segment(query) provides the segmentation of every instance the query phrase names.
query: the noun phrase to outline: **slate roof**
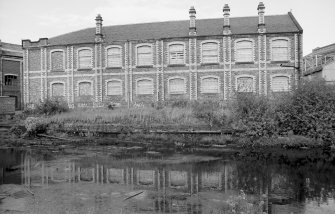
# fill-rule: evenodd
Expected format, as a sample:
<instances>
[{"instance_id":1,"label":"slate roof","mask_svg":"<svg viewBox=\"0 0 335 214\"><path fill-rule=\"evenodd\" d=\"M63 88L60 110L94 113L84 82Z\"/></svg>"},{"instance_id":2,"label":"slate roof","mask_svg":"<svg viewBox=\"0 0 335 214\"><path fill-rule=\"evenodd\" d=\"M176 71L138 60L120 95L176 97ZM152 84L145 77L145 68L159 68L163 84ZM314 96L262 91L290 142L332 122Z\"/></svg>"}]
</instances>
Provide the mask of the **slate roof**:
<instances>
[{"instance_id":1,"label":"slate roof","mask_svg":"<svg viewBox=\"0 0 335 214\"><path fill-rule=\"evenodd\" d=\"M172 21L162 22L146 23L122 25L110 26L104 26L102 32L106 42L132 40L142 40L166 38L187 37L189 33L189 20L182 20L180 21ZM267 33L296 32L302 31L301 27L296 21L292 14L289 12L288 14L280 15L275 15L265 16L266 30ZM60 45L95 42L95 27L93 27L57 36L49 39L49 45ZM250 17L231 17L230 22L232 34L244 34L257 33L258 23L258 16L254 16ZM196 19L197 36L203 36L222 35L223 27L223 18L218 18L214 19Z\"/></svg>"}]
</instances>

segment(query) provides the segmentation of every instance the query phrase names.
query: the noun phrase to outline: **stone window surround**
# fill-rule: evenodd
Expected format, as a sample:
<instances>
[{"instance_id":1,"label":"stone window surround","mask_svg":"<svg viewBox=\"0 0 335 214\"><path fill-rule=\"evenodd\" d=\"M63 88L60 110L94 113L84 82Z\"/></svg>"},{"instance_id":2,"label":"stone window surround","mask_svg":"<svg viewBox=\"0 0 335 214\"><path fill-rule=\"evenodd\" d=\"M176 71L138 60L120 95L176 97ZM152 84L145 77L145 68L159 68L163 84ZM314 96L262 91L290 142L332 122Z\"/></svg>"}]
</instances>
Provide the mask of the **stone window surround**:
<instances>
[{"instance_id":1,"label":"stone window surround","mask_svg":"<svg viewBox=\"0 0 335 214\"><path fill-rule=\"evenodd\" d=\"M112 66L108 66L108 49L113 48L119 48L120 50L120 57L121 57L120 61L120 65L119 67L123 68L123 50L121 45L107 45L109 46L105 47L105 68L109 68Z\"/></svg>"},{"instance_id":2,"label":"stone window surround","mask_svg":"<svg viewBox=\"0 0 335 214\"><path fill-rule=\"evenodd\" d=\"M220 93L220 87L221 83L220 78L219 76L211 75L208 75L200 77L201 82L200 93L204 94L209 93ZM217 92L206 92L203 87L203 80L208 78L212 78L217 79L218 83L218 88Z\"/></svg>"},{"instance_id":3,"label":"stone window surround","mask_svg":"<svg viewBox=\"0 0 335 214\"><path fill-rule=\"evenodd\" d=\"M64 81L53 81L49 83L50 87L50 94L52 98L53 96L53 84L63 84L64 90L63 94L64 98L66 95L66 91L65 82Z\"/></svg>"},{"instance_id":4,"label":"stone window surround","mask_svg":"<svg viewBox=\"0 0 335 214\"><path fill-rule=\"evenodd\" d=\"M62 49L52 49L51 51L50 49L49 62L50 67L49 71L55 71L53 70L52 69L52 53L55 52L63 52L63 66L62 71L65 70L65 64L66 60L65 51Z\"/></svg>"},{"instance_id":5,"label":"stone window surround","mask_svg":"<svg viewBox=\"0 0 335 214\"><path fill-rule=\"evenodd\" d=\"M181 41L176 41L172 42L169 42L167 45L168 50L168 54L167 58L168 57L167 61L169 65L173 65L175 64L171 64L170 61L170 46L173 45L183 45L183 51L184 57L182 58L184 58L183 62L184 60L183 64L186 64L186 43Z\"/></svg>"},{"instance_id":6,"label":"stone window surround","mask_svg":"<svg viewBox=\"0 0 335 214\"><path fill-rule=\"evenodd\" d=\"M76 94L79 98L80 94L79 87L80 83L89 82L91 85L91 95L84 95L87 96L94 96L93 83L93 81L91 80L81 80L77 82L76 85Z\"/></svg>"},{"instance_id":7,"label":"stone window surround","mask_svg":"<svg viewBox=\"0 0 335 214\"><path fill-rule=\"evenodd\" d=\"M203 45L207 43L216 43L218 48L217 49L217 62L216 62L213 64L218 64L220 61L220 41L216 40L203 40L205 41L201 41L200 44L200 63L203 64L212 64L212 63L204 62L203 61Z\"/></svg>"},{"instance_id":8,"label":"stone window surround","mask_svg":"<svg viewBox=\"0 0 335 214\"><path fill-rule=\"evenodd\" d=\"M255 43L254 39L248 38L239 38L234 41L234 61L238 63L248 63L248 62L250 63L255 62ZM237 43L241 42L243 41L247 41L252 42L252 46L251 44L252 50L252 61L238 61L238 60L236 56L237 56Z\"/></svg>"},{"instance_id":9,"label":"stone window surround","mask_svg":"<svg viewBox=\"0 0 335 214\"><path fill-rule=\"evenodd\" d=\"M237 88L238 86L237 81L238 83L238 78L244 77L248 77L253 79L253 88L252 92L256 92L256 77L253 75L241 74L243 75L239 75L235 76L235 88L236 92L238 92L238 88Z\"/></svg>"},{"instance_id":10,"label":"stone window surround","mask_svg":"<svg viewBox=\"0 0 335 214\"><path fill-rule=\"evenodd\" d=\"M135 65L138 66L153 66L154 64L154 53L153 44L151 43L141 43L136 45L135 46ZM147 65L139 65L138 62L138 48L142 47L144 46L149 46L151 49L151 55L152 61L150 65L149 64Z\"/></svg>"},{"instance_id":11,"label":"stone window surround","mask_svg":"<svg viewBox=\"0 0 335 214\"><path fill-rule=\"evenodd\" d=\"M123 81L121 79L111 78L113 79L109 79L105 80L105 95L108 96L114 96L123 95L123 86L122 88L123 84ZM113 82L111 81L116 81L121 83L121 90L120 94L116 95L108 95L108 82Z\"/></svg>"},{"instance_id":12,"label":"stone window surround","mask_svg":"<svg viewBox=\"0 0 335 214\"><path fill-rule=\"evenodd\" d=\"M169 77L167 80L168 94L185 94L186 92L186 87L187 89L186 84L186 78L181 76L172 76L174 77ZM182 79L184 82L184 88L183 92L171 92L170 89L170 80L174 80L172 79Z\"/></svg>"},{"instance_id":13,"label":"stone window surround","mask_svg":"<svg viewBox=\"0 0 335 214\"><path fill-rule=\"evenodd\" d=\"M135 91L136 95L153 95L154 93L154 85L153 78L145 77L141 78L136 79L135 84ZM152 89L151 93L143 94L139 94L138 89L138 82L143 80L147 80L151 81L152 85Z\"/></svg>"},{"instance_id":14,"label":"stone window surround","mask_svg":"<svg viewBox=\"0 0 335 214\"><path fill-rule=\"evenodd\" d=\"M80 47L82 48L78 48L76 51L77 54L76 59L77 59L76 66L78 70L83 69L92 69L93 67L93 48L89 47ZM79 52L83 50L90 50L91 52L91 65L90 67L80 68L79 65Z\"/></svg>"}]
</instances>

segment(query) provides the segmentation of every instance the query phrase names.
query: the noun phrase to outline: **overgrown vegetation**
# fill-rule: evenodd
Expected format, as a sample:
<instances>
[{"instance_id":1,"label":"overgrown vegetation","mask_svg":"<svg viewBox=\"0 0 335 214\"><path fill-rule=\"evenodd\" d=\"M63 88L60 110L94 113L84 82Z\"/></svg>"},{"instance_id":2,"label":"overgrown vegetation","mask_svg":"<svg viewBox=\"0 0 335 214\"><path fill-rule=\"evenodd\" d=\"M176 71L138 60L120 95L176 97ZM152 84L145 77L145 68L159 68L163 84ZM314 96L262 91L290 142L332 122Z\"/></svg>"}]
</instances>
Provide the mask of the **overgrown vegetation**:
<instances>
[{"instance_id":1,"label":"overgrown vegetation","mask_svg":"<svg viewBox=\"0 0 335 214\"><path fill-rule=\"evenodd\" d=\"M24 113L27 114L46 115L52 115L62 113L70 111L69 110L68 106L64 101L55 99L56 100L51 99L47 99L44 101L42 101L38 103L35 107L35 108L30 109L26 109Z\"/></svg>"}]
</instances>

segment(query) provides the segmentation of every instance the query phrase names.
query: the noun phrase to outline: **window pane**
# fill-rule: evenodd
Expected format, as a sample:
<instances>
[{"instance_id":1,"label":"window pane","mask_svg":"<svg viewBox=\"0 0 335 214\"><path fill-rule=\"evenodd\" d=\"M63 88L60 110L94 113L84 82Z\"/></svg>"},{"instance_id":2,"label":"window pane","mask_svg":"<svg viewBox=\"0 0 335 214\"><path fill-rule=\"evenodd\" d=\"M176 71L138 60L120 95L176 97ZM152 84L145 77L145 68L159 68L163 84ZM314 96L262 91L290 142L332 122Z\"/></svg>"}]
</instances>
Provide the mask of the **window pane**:
<instances>
[{"instance_id":1,"label":"window pane","mask_svg":"<svg viewBox=\"0 0 335 214\"><path fill-rule=\"evenodd\" d=\"M51 70L63 70L64 68L64 64L63 51L56 51L51 53Z\"/></svg>"},{"instance_id":2,"label":"window pane","mask_svg":"<svg viewBox=\"0 0 335 214\"><path fill-rule=\"evenodd\" d=\"M64 96L64 88L65 88L63 83L55 83L53 84L52 85L52 96L55 97L60 96Z\"/></svg>"},{"instance_id":3,"label":"window pane","mask_svg":"<svg viewBox=\"0 0 335 214\"><path fill-rule=\"evenodd\" d=\"M107 84L107 95L122 95L122 86L121 81L109 81Z\"/></svg>"},{"instance_id":4,"label":"window pane","mask_svg":"<svg viewBox=\"0 0 335 214\"><path fill-rule=\"evenodd\" d=\"M240 92L253 92L254 88L253 83L253 78L249 77L239 77L237 80L237 91Z\"/></svg>"},{"instance_id":5,"label":"window pane","mask_svg":"<svg viewBox=\"0 0 335 214\"><path fill-rule=\"evenodd\" d=\"M272 42L272 61L285 61L289 60L288 57L289 52L288 51L288 41L286 40L276 40Z\"/></svg>"},{"instance_id":6,"label":"window pane","mask_svg":"<svg viewBox=\"0 0 335 214\"><path fill-rule=\"evenodd\" d=\"M92 95L92 91L91 84L90 82L82 82L80 83L79 84L79 96Z\"/></svg>"},{"instance_id":7,"label":"window pane","mask_svg":"<svg viewBox=\"0 0 335 214\"><path fill-rule=\"evenodd\" d=\"M140 94L153 94L153 84L151 80L139 80L141 81L137 81L137 93Z\"/></svg>"},{"instance_id":8,"label":"window pane","mask_svg":"<svg viewBox=\"0 0 335 214\"><path fill-rule=\"evenodd\" d=\"M284 76L277 76L279 77L274 77L272 80L272 91L276 92L285 91L289 91L289 78Z\"/></svg>"},{"instance_id":9,"label":"window pane","mask_svg":"<svg viewBox=\"0 0 335 214\"><path fill-rule=\"evenodd\" d=\"M13 75L5 75L5 85L10 86L14 86L18 85L19 81L18 83L17 76Z\"/></svg>"},{"instance_id":10,"label":"window pane","mask_svg":"<svg viewBox=\"0 0 335 214\"><path fill-rule=\"evenodd\" d=\"M241 41L236 43L236 55L235 57L236 61L241 62L252 62L253 60L253 55L252 42L250 41Z\"/></svg>"},{"instance_id":11,"label":"window pane","mask_svg":"<svg viewBox=\"0 0 335 214\"><path fill-rule=\"evenodd\" d=\"M152 65L153 62L152 57L152 48L149 46L142 46L137 48L137 65Z\"/></svg>"},{"instance_id":12,"label":"window pane","mask_svg":"<svg viewBox=\"0 0 335 214\"><path fill-rule=\"evenodd\" d=\"M90 68L92 67L91 56L91 51L89 50L81 50L81 52L80 50L78 54L79 56L79 68Z\"/></svg>"},{"instance_id":13,"label":"window pane","mask_svg":"<svg viewBox=\"0 0 335 214\"><path fill-rule=\"evenodd\" d=\"M169 48L170 55L169 53L170 59L169 64L184 64L184 46L180 44L174 44L176 45L170 45Z\"/></svg>"},{"instance_id":14,"label":"window pane","mask_svg":"<svg viewBox=\"0 0 335 214\"><path fill-rule=\"evenodd\" d=\"M205 63L217 63L218 61L218 44L216 43L211 42L209 43L204 43L202 46L202 62Z\"/></svg>"},{"instance_id":15,"label":"window pane","mask_svg":"<svg viewBox=\"0 0 335 214\"><path fill-rule=\"evenodd\" d=\"M202 92L205 93L217 93L219 92L219 88L218 79L216 78L212 78L212 77L210 78L204 78L202 81Z\"/></svg>"},{"instance_id":16,"label":"window pane","mask_svg":"<svg viewBox=\"0 0 335 214\"><path fill-rule=\"evenodd\" d=\"M121 49L116 47L112 48L109 48L107 52L107 67L120 67L122 66L121 59Z\"/></svg>"},{"instance_id":17,"label":"window pane","mask_svg":"<svg viewBox=\"0 0 335 214\"><path fill-rule=\"evenodd\" d=\"M171 79L169 82L169 92L172 93L179 93L177 94L185 93L185 84L184 79L177 78L179 79Z\"/></svg>"}]
</instances>

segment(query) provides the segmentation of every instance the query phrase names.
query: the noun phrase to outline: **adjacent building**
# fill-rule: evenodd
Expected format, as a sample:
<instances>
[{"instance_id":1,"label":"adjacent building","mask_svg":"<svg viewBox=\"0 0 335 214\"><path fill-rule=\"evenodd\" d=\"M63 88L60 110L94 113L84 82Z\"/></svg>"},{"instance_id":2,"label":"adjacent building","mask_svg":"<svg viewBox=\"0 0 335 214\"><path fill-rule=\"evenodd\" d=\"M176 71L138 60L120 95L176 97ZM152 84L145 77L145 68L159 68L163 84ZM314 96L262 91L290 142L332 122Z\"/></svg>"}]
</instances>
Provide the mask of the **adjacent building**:
<instances>
[{"instance_id":1,"label":"adjacent building","mask_svg":"<svg viewBox=\"0 0 335 214\"><path fill-rule=\"evenodd\" d=\"M23 102L22 91L22 68L23 54L22 47L19 45L2 42L0 41L0 97L4 96L15 97L15 107L17 110L21 108Z\"/></svg>"},{"instance_id":2,"label":"adjacent building","mask_svg":"<svg viewBox=\"0 0 335 214\"><path fill-rule=\"evenodd\" d=\"M196 10L192 6L189 11L189 20L134 24L102 27L103 18L99 15L95 18L96 24L95 28L85 29L50 38L42 38L35 42L23 39L22 44L24 51L24 103L29 106L48 98L61 99L67 102L70 107L103 106L109 103L140 105L157 102L172 102L178 100L201 100L212 99L224 102L228 100L237 92L255 93L265 95L270 95L275 92L288 91L294 87L300 75L297 69L302 61L302 35L303 31L291 12L286 14L265 16L265 6L261 1L257 8L258 16L230 18L230 7L226 4L223 8L223 18L209 19L196 19ZM280 64L293 63L293 67L281 67Z\"/></svg>"}]
</instances>

